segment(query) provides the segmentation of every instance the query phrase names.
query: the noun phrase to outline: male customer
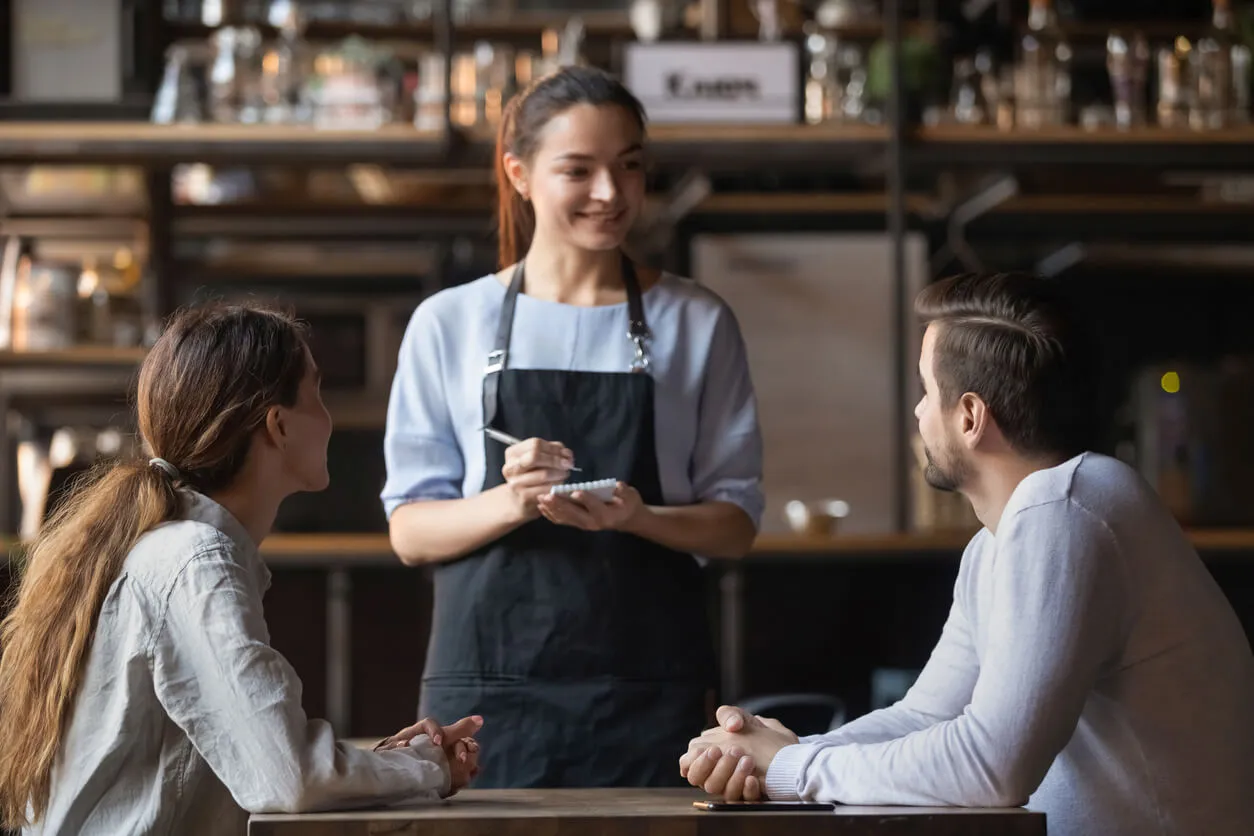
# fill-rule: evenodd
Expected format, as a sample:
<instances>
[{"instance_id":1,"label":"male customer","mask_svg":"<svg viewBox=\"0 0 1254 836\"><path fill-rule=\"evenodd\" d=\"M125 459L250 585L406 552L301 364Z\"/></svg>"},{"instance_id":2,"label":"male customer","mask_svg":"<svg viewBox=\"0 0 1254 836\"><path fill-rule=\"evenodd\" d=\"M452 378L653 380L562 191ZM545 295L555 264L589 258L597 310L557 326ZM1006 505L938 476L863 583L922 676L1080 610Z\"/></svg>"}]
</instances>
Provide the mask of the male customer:
<instances>
[{"instance_id":1,"label":"male customer","mask_svg":"<svg viewBox=\"0 0 1254 836\"><path fill-rule=\"evenodd\" d=\"M1133 469L1093 452L1096 362L1071 310L1051 282L1021 275L966 275L935 284L921 294L915 306L927 326L919 370L925 392L915 412L928 454L927 480L937 489L961 491L985 526L963 552L950 615L926 668L903 700L832 732L800 740L781 725L724 706L719 726L694 741L679 763L690 783L731 798L818 799L851 804L1030 807L1046 813L1050 834L1250 836L1254 827L1254 656L1234 612L1169 512Z\"/></svg>"}]
</instances>

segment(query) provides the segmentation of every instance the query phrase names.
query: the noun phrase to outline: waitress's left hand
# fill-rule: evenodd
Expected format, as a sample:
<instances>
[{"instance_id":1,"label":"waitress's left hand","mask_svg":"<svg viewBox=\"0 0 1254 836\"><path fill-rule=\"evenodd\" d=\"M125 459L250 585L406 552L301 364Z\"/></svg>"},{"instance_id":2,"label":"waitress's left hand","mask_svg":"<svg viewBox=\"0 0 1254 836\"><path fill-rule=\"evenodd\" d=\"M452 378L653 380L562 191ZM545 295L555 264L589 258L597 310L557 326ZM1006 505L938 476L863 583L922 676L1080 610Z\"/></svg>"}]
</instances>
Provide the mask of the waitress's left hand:
<instances>
[{"instance_id":1,"label":"waitress's left hand","mask_svg":"<svg viewBox=\"0 0 1254 836\"><path fill-rule=\"evenodd\" d=\"M580 491L567 495L542 494L536 502L542 515L555 524L570 526L589 531L626 530L644 508L644 503L638 491L625 483L618 482L613 500L605 503L592 494Z\"/></svg>"}]
</instances>

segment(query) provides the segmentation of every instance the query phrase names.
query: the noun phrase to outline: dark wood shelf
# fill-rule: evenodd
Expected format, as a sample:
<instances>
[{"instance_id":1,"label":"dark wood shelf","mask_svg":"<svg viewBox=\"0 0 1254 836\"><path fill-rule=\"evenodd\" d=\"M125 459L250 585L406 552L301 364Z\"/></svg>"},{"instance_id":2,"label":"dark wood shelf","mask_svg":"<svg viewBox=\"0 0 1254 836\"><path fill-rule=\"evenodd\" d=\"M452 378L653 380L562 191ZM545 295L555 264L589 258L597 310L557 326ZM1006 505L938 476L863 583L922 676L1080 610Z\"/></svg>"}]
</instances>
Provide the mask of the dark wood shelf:
<instances>
[{"instance_id":1,"label":"dark wood shelf","mask_svg":"<svg viewBox=\"0 0 1254 836\"><path fill-rule=\"evenodd\" d=\"M147 224L143 218L131 215L105 215L75 208L83 214L41 212L37 214L19 215L15 213L0 220L0 233L22 237L71 238L89 239L111 239L121 241L129 241L141 238L148 233Z\"/></svg>"},{"instance_id":2,"label":"dark wood shelf","mask_svg":"<svg viewBox=\"0 0 1254 836\"><path fill-rule=\"evenodd\" d=\"M1239 202L1202 202L1193 195L1145 194L1029 194L1017 195L989 210L989 214L1038 215L1100 215L1249 214L1254 206ZM888 210L888 196L880 192L736 192L711 195L693 210L693 215L820 214L882 214ZM944 204L924 193L906 195L907 213L923 216L938 216L944 213Z\"/></svg>"},{"instance_id":3,"label":"dark wood shelf","mask_svg":"<svg viewBox=\"0 0 1254 836\"><path fill-rule=\"evenodd\" d=\"M1184 128L1174 129L1148 127L1132 130L1103 129L1087 130L1073 126L1050 127L1033 130L1019 129L1005 131L989 126L939 125L919 129L915 137L924 143L940 145L967 144L987 146L1000 144L1031 145L1045 143L1069 146L1087 145L1097 147L1154 145L1209 146L1246 145L1254 141L1254 125L1206 131L1198 131Z\"/></svg>"},{"instance_id":4,"label":"dark wood shelf","mask_svg":"<svg viewBox=\"0 0 1254 836\"><path fill-rule=\"evenodd\" d=\"M1073 126L1035 130L1001 130L988 126L943 125L916 129L911 134L907 161L920 167L941 167L950 166L983 167L1023 165L1093 165L1131 167L1249 168L1254 166L1254 125L1211 131L1150 127L1126 131L1112 129L1086 130Z\"/></svg>"},{"instance_id":5,"label":"dark wood shelf","mask_svg":"<svg viewBox=\"0 0 1254 836\"><path fill-rule=\"evenodd\" d=\"M57 351L0 351L0 397L25 406L59 404L65 400L119 402L133 390L139 366L144 356L143 348L115 348L107 346L80 346Z\"/></svg>"},{"instance_id":6,"label":"dark wood shelf","mask_svg":"<svg viewBox=\"0 0 1254 836\"><path fill-rule=\"evenodd\" d=\"M118 347L85 345L66 349L33 351L18 351L6 350L0 351L0 368L30 367L47 368L88 367L135 367L142 361L148 352L142 347Z\"/></svg>"},{"instance_id":7,"label":"dark wood shelf","mask_svg":"<svg viewBox=\"0 0 1254 836\"><path fill-rule=\"evenodd\" d=\"M517 42L540 38L545 30L560 30L572 19L578 17L584 24L586 37L636 40L627 11L605 10L572 11L519 11L504 15L484 15L453 23L453 39L462 43L484 40L503 42ZM380 42L431 41L436 34L433 20L400 21L390 24L327 20L310 20L304 33L305 40L312 42L334 41L353 35ZM874 41L885 37L886 31L883 21L867 20L825 30L825 33L844 40ZM197 22L167 21L163 26L170 38L203 41L213 33L213 28ZM903 20L903 33L909 36L938 37L949 30L944 24L926 20ZM681 29L667 35L667 41L695 40L699 35L695 30ZM800 26L784 22L783 29L784 36L801 37L803 32ZM254 24L267 39L277 36L277 30L267 24Z\"/></svg>"},{"instance_id":8,"label":"dark wood shelf","mask_svg":"<svg viewBox=\"0 0 1254 836\"><path fill-rule=\"evenodd\" d=\"M515 42L524 39L539 39L545 30L562 29L569 20L577 16L583 21L586 36L634 38L628 15L622 11L552 12L519 11L505 16L484 16L455 23L453 29L454 39L460 42L483 40ZM413 41L431 41L435 35L435 26L432 20L399 21L393 24L314 19L308 22L303 39L313 42L335 41L354 35L379 42ZM212 34L213 28L194 22L171 21L164 24L167 33L174 39L204 40ZM256 25L265 37L274 37L278 32L270 25Z\"/></svg>"},{"instance_id":9,"label":"dark wood shelf","mask_svg":"<svg viewBox=\"0 0 1254 836\"><path fill-rule=\"evenodd\" d=\"M189 162L335 166L371 162L405 166L486 167L492 156L492 136L480 130L445 140L443 134L395 124L374 130L331 130L300 126L196 125L160 125L130 122L0 122L0 162L124 163L162 165ZM936 126L911 132L908 159L917 167L1052 164L1249 169L1254 166L1254 126L1206 132L1152 128L1128 131L1063 128L1034 131L1000 131L992 127ZM655 161L662 166L699 166L708 170L744 171L750 164L775 169L842 170L855 160L886 151L888 128L865 125L660 125L651 126L650 151Z\"/></svg>"},{"instance_id":10,"label":"dark wood shelf","mask_svg":"<svg viewBox=\"0 0 1254 836\"><path fill-rule=\"evenodd\" d=\"M58 351L0 351L0 382L7 394L19 396L80 394L86 396L120 396L128 394L135 384L139 366L148 352L144 347L118 348L102 346L82 346ZM324 401L337 428L382 428L385 422L389 392L327 389L322 392Z\"/></svg>"},{"instance_id":11,"label":"dark wood shelf","mask_svg":"<svg viewBox=\"0 0 1254 836\"><path fill-rule=\"evenodd\" d=\"M829 560L871 555L895 556L929 554L942 559L955 559L970 538L970 534L956 533L931 534L846 535L827 538L812 538L793 535L766 535L758 539L749 559L768 559L789 556ZM391 548L387 534L274 534L263 543L262 550L268 562L274 565L345 564L360 565L390 565L398 562ZM1254 532L1248 532L1248 545L1254 548Z\"/></svg>"},{"instance_id":12,"label":"dark wood shelf","mask_svg":"<svg viewBox=\"0 0 1254 836\"><path fill-rule=\"evenodd\" d=\"M1247 215L1254 209L1249 203L1235 202L1201 201L1194 195L1140 194L1029 194L1015 196L991 211L1001 214L1047 215L1075 216L1088 214L1099 215L1137 215L1209 214L1216 215L1236 214Z\"/></svg>"},{"instance_id":13,"label":"dark wood shelf","mask_svg":"<svg viewBox=\"0 0 1254 836\"><path fill-rule=\"evenodd\" d=\"M355 162L384 162L401 165L430 165L447 159L442 132L420 131L406 125L390 126L372 130L318 129L314 127L224 124L169 125L129 122L0 122L0 162L19 163L51 162L72 163L121 163L163 165L192 162L247 164L262 163L294 165L342 165Z\"/></svg>"},{"instance_id":14,"label":"dark wood shelf","mask_svg":"<svg viewBox=\"0 0 1254 836\"><path fill-rule=\"evenodd\" d=\"M335 166L371 162L408 166L457 166L487 169L493 153L493 136L487 132L456 134L446 143L442 132L419 131L401 124L373 130L334 130L297 126L203 124L199 125L157 125L146 123L13 122L0 124L0 162L120 163L166 165L184 162ZM810 169L844 167L852 159L883 152L888 138L887 129L869 125L709 125L658 125L651 128L650 152L660 166L699 165L707 169L742 171L747 162L774 168Z\"/></svg>"},{"instance_id":15,"label":"dark wood shelf","mask_svg":"<svg viewBox=\"0 0 1254 836\"><path fill-rule=\"evenodd\" d=\"M1130 194L1029 194L1017 195L989 210L990 215L1126 215L1130 216L1198 214L1223 215L1248 215L1254 208L1251 204L1238 202L1202 202L1194 195ZM888 210L888 196L881 192L736 192L711 195L693 210L693 215L815 215L882 214ZM943 216L944 203L924 193L906 195L906 209L909 214L927 217Z\"/></svg>"},{"instance_id":16,"label":"dark wood shelf","mask_svg":"<svg viewBox=\"0 0 1254 836\"><path fill-rule=\"evenodd\" d=\"M426 220L428 230L481 233L496 207L492 188L465 188L451 195L437 193L428 200L407 199L383 205L357 202L269 200L217 205L180 205L175 208L175 228L180 235L228 234L237 236L270 235L276 227L290 233L294 229L324 230L333 234L360 231L373 235L412 233L416 219ZM1141 216L1248 215L1254 208L1250 203L1199 200L1195 194L1133 193L1109 194L1057 193L1016 195L990 210L989 214L1057 216L1098 215ZM691 216L818 215L881 215L889 210L888 196L884 191L812 192L735 191L712 194L691 210ZM922 192L906 195L906 212L921 217L941 217L946 209L944 203Z\"/></svg>"},{"instance_id":17,"label":"dark wood shelf","mask_svg":"<svg viewBox=\"0 0 1254 836\"><path fill-rule=\"evenodd\" d=\"M832 537L807 537L788 534L759 536L747 561L761 565L783 560L826 561L916 559L956 560L974 532L942 532L871 535L840 535ZM395 565L399 562L391 548L387 534L274 534L263 543L262 551L270 565ZM1254 558L1254 529L1201 529L1189 532L1190 539L1208 561L1217 558Z\"/></svg>"},{"instance_id":18,"label":"dark wood shelf","mask_svg":"<svg viewBox=\"0 0 1254 836\"><path fill-rule=\"evenodd\" d=\"M975 532L952 531L931 533L898 533L879 535L838 535L831 537L811 537L788 534L759 536L750 559L802 559L825 560L873 557L877 559L896 557L901 558L934 557L940 559L957 559ZM1254 559L1254 529L1199 528L1186 530L1190 541L1207 561L1234 559Z\"/></svg>"},{"instance_id":19,"label":"dark wood shelf","mask_svg":"<svg viewBox=\"0 0 1254 836\"><path fill-rule=\"evenodd\" d=\"M921 558L951 561L957 560L971 535L958 532L928 534L843 535L832 537L808 537L786 534L761 536L744 562L760 565L799 560L807 562L878 561ZM275 533L264 541L261 551L268 565L275 567L327 567L400 566L386 533ZM1254 559L1254 529L1201 529L1189 531L1190 540L1208 562ZM21 545L14 537L0 537L0 548L11 550Z\"/></svg>"},{"instance_id":20,"label":"dark wood shelf","mask_svg":"<svg viewBox=\"0 0 1254 836\"><path fill-rule=\"evenodd\" d=\"M0 351L0 396L26 405L59 403L70 397L76 400L120 400L133 390L139 365L146 351L141 348L118 348L103 346L81 346L69 349L48 351Z\"/></svg>"}]
</instances>

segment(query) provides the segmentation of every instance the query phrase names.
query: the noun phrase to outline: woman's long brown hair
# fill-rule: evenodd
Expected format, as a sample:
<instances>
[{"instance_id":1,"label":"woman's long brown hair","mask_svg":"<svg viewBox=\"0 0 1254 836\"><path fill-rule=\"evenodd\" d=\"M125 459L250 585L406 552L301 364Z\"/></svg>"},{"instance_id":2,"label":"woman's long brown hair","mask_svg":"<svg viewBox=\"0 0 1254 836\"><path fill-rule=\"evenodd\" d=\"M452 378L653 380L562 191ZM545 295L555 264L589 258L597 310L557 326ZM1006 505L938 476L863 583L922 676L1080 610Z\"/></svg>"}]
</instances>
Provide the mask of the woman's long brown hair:
<instances>
[{"instance_id":1,"label":"woman's long brown hair","mask_svg":"<svg viewBox=\"0 0 1254 836\"><path fill-rule=\"evenodd\" d=\"M179 484L142 458L99 466L73 488L27 550L25 568L9 614L0 625L0 802L0 825L16 829L41 819L49 800L53 767L69 725L101 609L133 546L146 531L181 515ZM187 310L175 316L141 367L136 401L139 431L151 452L175 465L184 484L206 494L226 487L240 471L254 434L272 405L294 405L307 362L302 328L286 315L256 307L217 305Z\"/></svg>"}]
</instances>

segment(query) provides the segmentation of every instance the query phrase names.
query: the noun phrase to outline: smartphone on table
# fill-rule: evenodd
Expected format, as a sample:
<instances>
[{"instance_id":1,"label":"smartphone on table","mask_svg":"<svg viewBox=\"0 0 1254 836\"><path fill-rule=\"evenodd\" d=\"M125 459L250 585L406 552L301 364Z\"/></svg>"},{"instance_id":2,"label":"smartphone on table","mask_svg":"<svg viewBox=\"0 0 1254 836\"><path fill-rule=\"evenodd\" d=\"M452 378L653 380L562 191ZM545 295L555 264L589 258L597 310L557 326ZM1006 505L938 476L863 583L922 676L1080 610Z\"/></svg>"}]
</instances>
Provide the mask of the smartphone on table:
<instances>
[{"instance_id":1,"label":"smartphone on table","mask_svg":"<svg viewBox=\"0 0 1254 836\"><path fill-rule=\"evenodd\" d=\"M830 811L834 810L836 805L831 802L789 801L729 801L718 799L694 801L693 805L699 809L716 812L799 812Z\"/></svg>"}]
</instances>

